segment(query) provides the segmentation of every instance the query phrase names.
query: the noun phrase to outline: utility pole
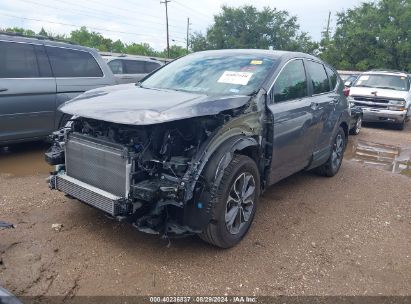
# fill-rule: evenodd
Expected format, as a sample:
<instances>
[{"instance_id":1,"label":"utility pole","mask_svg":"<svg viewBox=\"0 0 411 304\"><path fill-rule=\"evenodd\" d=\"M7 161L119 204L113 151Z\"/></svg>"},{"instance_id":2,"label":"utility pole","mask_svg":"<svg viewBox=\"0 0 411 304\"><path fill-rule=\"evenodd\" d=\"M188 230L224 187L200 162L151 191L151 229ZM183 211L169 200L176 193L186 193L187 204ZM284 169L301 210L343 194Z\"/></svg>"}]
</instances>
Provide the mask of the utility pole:
<instances>
[{"instance_id":1,"label":"utility pole","mask_svg":"<svg viewBox=\"0 0 411 304\"><path fill-rule=\"evenodd\" d=\"M331 11L329 11L327 26L326 31L326 39L328 43L330 39L329 40L330 36L330 23L331 15Z\"/></svg>"},{"instance_id":2,"label":"utility pole","mask_svg":"<svg viewBox=\"0 0 411 304\"><path fill-rule=\"evenodd\" d=\"M166 14L166 23L167 39L167 57L170 58L170 54L169 39L169 33L168 16L168 3L172 1L170 0L163 0L165 1L160 1L160 4L165 4Z\"/></svg>"},{"instance_id":3,"label":"utility pole","mask_svg":"<svg viewBox=\"0 0 411 304\"><path fill-rule=\"evenodd\" d=\"M186 45L186 49L188 55L189 49L189 37L190 23L190 19L188 16L187 21L187 30Z\"/></svg>"}]
</instances>

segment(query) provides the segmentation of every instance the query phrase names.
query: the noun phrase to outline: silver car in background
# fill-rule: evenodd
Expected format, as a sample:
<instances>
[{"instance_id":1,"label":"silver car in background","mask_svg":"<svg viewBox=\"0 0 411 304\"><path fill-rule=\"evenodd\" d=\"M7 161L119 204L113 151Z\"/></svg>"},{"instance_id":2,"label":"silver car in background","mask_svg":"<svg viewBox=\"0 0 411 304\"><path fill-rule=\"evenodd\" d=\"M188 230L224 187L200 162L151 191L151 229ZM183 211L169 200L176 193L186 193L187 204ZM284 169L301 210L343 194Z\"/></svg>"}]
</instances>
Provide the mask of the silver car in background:
<instances>
[{"instance_id":1,"label":"silver car in background","mask_svg":"<svg viewBox=\"0 0 411 304\"><path fill-rule=\"evenodd\" d=\"M411 115L411 93L410 76L406 73L394 71L389 71L376 70L362 73L350 88L348 100L351 104L362 108L363 112L363 120L367 122L382 122L393 123L400 130L404 129L406 123L409 119Z\"/></svg>"},{"instance_id":2,"label":"silver car in background","mask_svg":"<svg viewBox=\"0 0 411 304\"><path fill-rule=\"evenodd\" d=\"M155 58L151 58L147 57L139 56L124 55L112 56L103 55L103 58L106 60L109 67L113 73L116 79L119 84L125 83L129 83L138 82L148 74L159 68L164 65L164 62Z\"/></svg>"}]
</instances>

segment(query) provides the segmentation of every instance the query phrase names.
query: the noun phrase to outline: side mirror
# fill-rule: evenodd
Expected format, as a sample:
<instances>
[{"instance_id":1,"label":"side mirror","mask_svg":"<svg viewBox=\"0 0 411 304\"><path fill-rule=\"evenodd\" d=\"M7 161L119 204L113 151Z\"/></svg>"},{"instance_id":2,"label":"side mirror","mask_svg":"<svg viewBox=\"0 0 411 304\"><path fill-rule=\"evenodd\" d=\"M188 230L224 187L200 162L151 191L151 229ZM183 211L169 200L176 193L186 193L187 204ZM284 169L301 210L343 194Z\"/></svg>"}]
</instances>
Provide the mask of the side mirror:
<instances>
[{"instance_id":1,"label":"side mirror","mask_svg":"<svg viewBox=\"0 0 411 304\"><path fill-rule=\"evenodd\" d=\"M343 84L347 87L351 87L352 86L352 82L351 81L347 81Z\"/></svg>"}]
</instances>

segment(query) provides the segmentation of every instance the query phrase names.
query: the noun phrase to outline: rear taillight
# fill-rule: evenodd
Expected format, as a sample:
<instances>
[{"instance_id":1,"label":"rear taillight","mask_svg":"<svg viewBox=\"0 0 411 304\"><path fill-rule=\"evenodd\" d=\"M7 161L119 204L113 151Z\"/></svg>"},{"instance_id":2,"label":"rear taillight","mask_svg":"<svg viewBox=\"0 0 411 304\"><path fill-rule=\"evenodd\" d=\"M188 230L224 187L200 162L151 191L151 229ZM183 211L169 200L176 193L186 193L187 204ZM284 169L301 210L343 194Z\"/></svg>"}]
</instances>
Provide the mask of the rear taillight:
<instances>
[{"instance_id":1,"label":"rear taillight","mask_svg":"<svg viewBox=\"0 0 411 304\"><path fill-rule=\"evenodd\" d=\"M350 88L348 87L346 88L344 88L343 93L346 97L348 97L350 93Z\"/></svg>"}]
</instances>

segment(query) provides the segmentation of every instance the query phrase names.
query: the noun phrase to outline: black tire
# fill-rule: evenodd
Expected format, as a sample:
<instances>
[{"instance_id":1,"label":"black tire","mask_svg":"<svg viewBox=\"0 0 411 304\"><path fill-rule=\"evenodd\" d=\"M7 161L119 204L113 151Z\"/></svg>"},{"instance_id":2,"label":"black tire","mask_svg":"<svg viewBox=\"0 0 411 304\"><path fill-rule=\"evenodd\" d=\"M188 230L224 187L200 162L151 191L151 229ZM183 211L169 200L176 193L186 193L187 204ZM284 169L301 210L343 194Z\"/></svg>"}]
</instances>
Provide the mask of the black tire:
<instances>
[{"instance_id":1,"label":"black tire","mask_svg":"<svg viewBox=\"0 0 411 304\"><path fill-rule=\"evenodd\" d=\"M64 127L71 118L72 116L73 115L63 114L61 118L59 123L59 127L58 128L60 129Z\"/></svg>"},{"instance_id":2,"label":"black tire","mask_svg":"<svg viewBox=\"0 0 411 304\"><path fill-rule=\"evenodd\" d=\"M357 120L355 126L350 130L350 134L353 135L358 135L360 132L362 125L362 116L360 115Z\"/></svg>"},{"instance_id":3,"label":"black tire","mask_svg":"<svg viewBox=\"0 0 411 304\"><path fill-rule=\"evenodd\" d=\"M398 123L395 124L395 128L398 130L404 130L406 121L406 120L405 118L402 122Z\"/></svg>"},{"instance_id":4,"label":"black tire","mask_svg":"<svg viewBox=\"0 0 411 304\"><path fill-rule=\"evenodd\" d=\"M241 241L248 231L253 220L256 211L258 198L260 194L260 178L259 171L255 162L249 157L242 155L235 155L225 170L219 185L213 185L211 200L213 200L212 219L207 226L199 236L203 240L218 247L224 248L228 248L232 247ZM249 197L250 199L243 199L252 189L252 185L254 185L254 192ZM234 190L242 187L242 194L237 196L238 192ZM242 179L246 185L247 189L243 188L240 183ZM233 200L236 196L239 200ZM250 206L250 200L252 200L252 204ZM229 219L233 219L231 224Z\"/></svg>"},{"instance_id":5,"label":"black tire","mask_svg":"<svg viewBox=\"0 0 411 304\"><path fill-rule=\"evenodd\" d=\"M335 136L334 137L332 145L332 151L329 158L326 163L315 169L316 173L322 176L331 177L337 174L342 164L343 156L346 146L346 138L344 130L340 126ZM342 140L342 142L339 141Z\"/></svg>"}]
</instances>

